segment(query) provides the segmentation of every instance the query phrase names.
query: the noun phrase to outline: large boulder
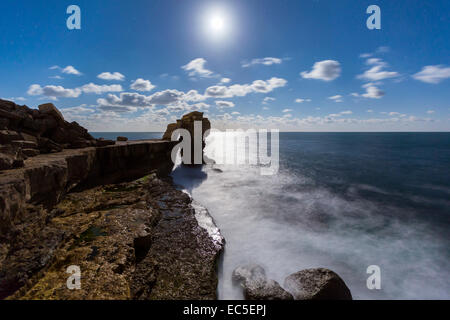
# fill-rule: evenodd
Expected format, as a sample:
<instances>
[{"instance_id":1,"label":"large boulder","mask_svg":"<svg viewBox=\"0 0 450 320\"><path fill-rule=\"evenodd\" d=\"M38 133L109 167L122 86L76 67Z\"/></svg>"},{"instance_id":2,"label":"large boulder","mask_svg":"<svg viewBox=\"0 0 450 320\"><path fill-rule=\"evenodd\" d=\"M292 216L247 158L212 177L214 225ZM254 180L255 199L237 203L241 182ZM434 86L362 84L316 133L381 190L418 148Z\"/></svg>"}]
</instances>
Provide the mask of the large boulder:
<instances>
[{"instance_id":1,"label":"large boulder","mask_svg":"<svg viewBox=\"0 0 450 320\"><path fill-rule=\"evenodd\" d=\"M64 118L60 111L51 103L45 103L47 104L42 104L38 106L39 111L43 114L48 114L53 116L56 120L60 122L64 122Z\"/></svg>"},{"instance_id":2,"label":"large boulder","mask_svg":"<svg viewBox=\"0 0 450 320\"><path fill-rule=\"evenodd\" d=\"M246 266L242 266L235 269L232 276L234 282L240 283L243 288L244 296L246 300L292 300L293 296L282 288L279 283L266 277L265 269L258 265L250 265Z\"/></svg>"},{"instance_id":3,"label":"large boulder","mask_svg":"<svg viewBox=\"0 0 450 320\"><path fill-rule=\"evenodd\" d=\"M14 158L12 155L4 153L0 153L0 170L4 170L13 168Z\"/></svg>"},{"instance_id":4,"label":"large boulder","mask_svg":"<svg viewBox=\"0 0 450 320\"><path fill-rule=\"evenodd\" d=\"M334 272L328 269L322 268L317 268L315 269L308 269L297 272L288 276L285 280L284 287L293 294L295 300L352 300L352 296L350 291L343 280Z\"/></svg>"},{"instance_id":5,"label":"large boulder","mask_svg":"<svg viewBox=\"0 0 450 320\"><path fill-rule=\"evenodd\" d=\"M0 170L4 170L16 168L23 167L24 163L23 161L26 157L22 151L22 147L10 144L0 144Z\"/></svg>"}]
</instances>

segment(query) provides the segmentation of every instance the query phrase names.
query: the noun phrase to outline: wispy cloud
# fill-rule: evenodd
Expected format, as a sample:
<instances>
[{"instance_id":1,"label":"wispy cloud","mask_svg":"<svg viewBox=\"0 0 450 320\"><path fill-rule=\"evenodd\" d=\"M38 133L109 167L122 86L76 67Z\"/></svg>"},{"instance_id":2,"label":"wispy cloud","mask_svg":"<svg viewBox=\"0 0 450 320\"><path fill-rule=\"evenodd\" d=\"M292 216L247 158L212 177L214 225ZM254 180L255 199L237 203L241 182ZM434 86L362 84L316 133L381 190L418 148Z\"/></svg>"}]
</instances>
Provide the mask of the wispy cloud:
<instances>
[{"instance_id":1,"label":"wispy cloud","mask_svg":"<svg viewBox=\"0 0 450 320\"><path fill-rule=\"evenodd\" d=\"M196 58L185 65L181 67L190 74L188 75L192 77L196 76L201 77L211 77L213 74L213 72L205 68L205 65L207 61L203 58Z\"/></svg>"},{"instance_id":2,"label":"wispy cloud","mask_svg":"<svg viewBox=\"0 0 450 320\"><path fill-rule=\"evenodd\" d=\"M55 65L51 67L48 69L53 70L58 70L62 73L71 75L75 75L79 76L83 74L74 67L70 65L67 66L63 68L57 65Z\"/></svg>"},{"instance_id":3,"label":"wispy cloud","mask_svg":"<svg viewBox=\"0 0 450 320\"><path fill-rule=\"evenodd\" d=\"M249 62L244 62L242 63L242 67L246 68L255 65L261 65L270 66L276 64L280 64L284 61L282 60L284 59L272 57L266 57L264 58L259 58L253 59Z\"/></svg>"},{"instance_id":4,"label":"wispy cloud","mask_svg":"<svg viewBox=\"0 0 450 320\"><path fill-rule=\"evenodd\" d=\"M413 75L413 78L420 81L433 84L437 84L441 82L446 79L450 78L450 67L447 67L443 65L431 65L423 67L421 71Z\"/></svg>"},{"instance_id":5,"label":"wispy cloud","mask_svg":"<svg viewBox=\"0 0 450 320\"><path fill-rule=\"evenodd\" d=\"M358 75L357 78L370 81L377 81L390 78L398 77L400 73L396 72L383 70L389 65L381 59L377 58L369 58L366 62L367 65L372 66L371 68L367 70L362 74Z\"/></svg>"},{"instance_id":6,"label":"wispy cloud","mask_svg":"<svg viewBox=\"0 0 450 320\"><path fill-rule=\"evenodd\" d=\"M296 103L310 102L313 100L310 99L298 98L296 99L295 100Z\"/></svg>"},{"instance_id":7,"label":"wispy cloud","mask_svg":"<svg viewBox=\"0 0 450 320\"><path fill-rule=\"evenodd\" d=\"M328 99L333 100L335 102L340 103L338 102L343 102L342 95L336 95L328 97Z\"/></svg>"}]
</instances>

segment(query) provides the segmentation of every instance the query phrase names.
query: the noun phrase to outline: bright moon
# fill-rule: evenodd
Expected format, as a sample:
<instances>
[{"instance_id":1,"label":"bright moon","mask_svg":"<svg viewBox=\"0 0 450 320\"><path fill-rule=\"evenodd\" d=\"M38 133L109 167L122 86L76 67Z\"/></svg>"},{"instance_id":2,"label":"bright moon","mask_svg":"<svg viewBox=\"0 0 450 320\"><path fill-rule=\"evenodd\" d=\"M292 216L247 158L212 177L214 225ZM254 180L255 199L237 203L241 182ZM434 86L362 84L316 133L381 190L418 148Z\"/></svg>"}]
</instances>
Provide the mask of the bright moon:
<instances>
[{"instance_id":1,"label":"bright moon","mask_svg":"<svg viewBox=\"0 0 450 320\"><path fill-rule=\"evenodd\" d=\"M231 22L228 15L226 11L221 9L221 10L216 9L210 11L205 14L204 21L204 25L203 27L210 38L214 40L224 39L231 31Z\"/></svg>"},{"instance_id":2,"label":"bright moon","mask_svg":"<svg viewBox=\"0 0 450 320\"><path fill-rule=\"evenodd\" d=\"M224 31L225 23L224 19L222 16L218 15L215 15L211 17L210 22L210 26L214 32L219 33L223 32Z\"/></svg>"}]
</instances>

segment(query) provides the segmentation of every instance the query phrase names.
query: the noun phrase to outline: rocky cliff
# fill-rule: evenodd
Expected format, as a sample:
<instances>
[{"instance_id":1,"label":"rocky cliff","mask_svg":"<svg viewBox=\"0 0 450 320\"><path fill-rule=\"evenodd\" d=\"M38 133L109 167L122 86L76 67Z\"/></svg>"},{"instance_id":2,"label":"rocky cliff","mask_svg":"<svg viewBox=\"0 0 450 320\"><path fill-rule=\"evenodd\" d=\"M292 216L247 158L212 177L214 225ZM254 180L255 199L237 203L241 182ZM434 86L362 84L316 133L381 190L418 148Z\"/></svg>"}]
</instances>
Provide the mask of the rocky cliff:
<instances>
[{"instance_id":1,"label":"rocky cliff","mask_svg":"<svg viewBox=\"0 0 450 320\"><path fill-rule=\"evenodd\" d=\"M61 113L54 105L50 103L39 105L38 109L32 109L26 106L17 105L13 102L0 99L0 170L22 167L25 159L41 154L58 152L64 149L71 148L81 148L91 146L103 146L115 143L112 141L94 139L85 128L81 127L77 122L67 122Z\"/></svg>"},{"instance_id":2,"label":"rocky cliff","mask_svg":"<svg viewBox=\"0 0 450 320\"><path fill-rule=\"evenodd\" d=\"M122 138L118 142L95 140L79 124L66 122L54 105L42 105L39 110L0 101L1 149L10 152L0 155L5 159L0 176L0 299L216 299L217 276L216 263L223 246L223 239L212 238L199 224L189 196L174 188L168 176L173 167L170 155L175 142L164 140L132 141ZM68 266L78 266L81 272L81 289L70 290L66 283L70 274L66 273ZM35 153L24 151L31 147ZM48 149L43 146L55 146Z\"/></svg>"}]
</instances>

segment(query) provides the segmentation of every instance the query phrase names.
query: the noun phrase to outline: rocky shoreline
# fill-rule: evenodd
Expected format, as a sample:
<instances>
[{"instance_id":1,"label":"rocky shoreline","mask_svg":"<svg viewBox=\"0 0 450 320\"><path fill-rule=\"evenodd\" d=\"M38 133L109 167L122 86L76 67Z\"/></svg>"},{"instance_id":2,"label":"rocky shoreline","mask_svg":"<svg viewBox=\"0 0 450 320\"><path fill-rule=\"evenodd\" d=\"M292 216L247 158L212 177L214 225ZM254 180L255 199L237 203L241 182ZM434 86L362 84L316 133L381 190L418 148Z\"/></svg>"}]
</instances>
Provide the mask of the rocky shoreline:
<instances>
[{"instance_id":1,"label":"rocky shoreline","mask_svg":"<svg viewBox=\"0 0 450 320\"><path fill-rule=\"evenodd\" d=\"M169 140L174 129L182 128L192 132L194 121L201 121L204 132L212 126L201 112L191 112L173 124L169 124L163 139L130 141L125 137L118 137L116 141L96 139L75 122L68 123L52 103L33 109L0 99L0 299L139 299L146 300L189 299L194 300L217 299L218 261L226 242L207 210L174 185L169 175L174 166L170 155L176 142ZM264 270L258 266L243 266L235 270L234 281L243 287L245 298L250 300L297 299L352 299L351 294L341 278L330 270L322 269L303 270L288 277L283 288L276 282L266 278ZM81 274L80 288L68 288L68 267L78 267Z\"/></svg>"},{"instance_id":2,"label":"rocky shoreline","mask_svg":"<svg viewBox=\"0 0 450 320\"><path fill-rule=\"evenodd\" d=\"M131 141L119 136L117 142L93 138L79 124L66 122L60 112L51 104L41 105L38 110L0 100L1 169L0 175L0 299L217 299L217 262L224 245L223 238L212 237L205 228L200 225L190 196L175 187L168 176L174 166L170 156L175 142L164 140ZM81 289L69 291L66 282L70 274L66 273L68 266L79 266L81 273ZM43 140L56 148L50 149L41 148ZM24 152L24 146L35 149L34 153Z\"/></svg>"},{"instance_id":3,"label":"rocky shoreline","mask_svg":"<svg viewBox=\"0 0 450 320\"><path fill-rule=\"evenodd\" d=\"M27 232L17 239L10 249L11 254L4 260L1 273L3 294L7 283L21 285L19 290L8 296L8 299L176 299L215 299L217 283L217 260L223 246L211 240L206 230L199 226L189 196L173 187L170 181L164 181L152 174L132 182L101 186L79 192L70 193L51 210L49 221L38 228L27 226ZM82 277L80 290L68 290L66 284L67 277L66 268L72 264L80 267ZM27 275L26 279L17 279L17 275Z\"/></svg>"}]
</instances>

